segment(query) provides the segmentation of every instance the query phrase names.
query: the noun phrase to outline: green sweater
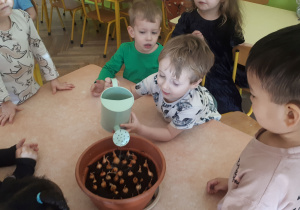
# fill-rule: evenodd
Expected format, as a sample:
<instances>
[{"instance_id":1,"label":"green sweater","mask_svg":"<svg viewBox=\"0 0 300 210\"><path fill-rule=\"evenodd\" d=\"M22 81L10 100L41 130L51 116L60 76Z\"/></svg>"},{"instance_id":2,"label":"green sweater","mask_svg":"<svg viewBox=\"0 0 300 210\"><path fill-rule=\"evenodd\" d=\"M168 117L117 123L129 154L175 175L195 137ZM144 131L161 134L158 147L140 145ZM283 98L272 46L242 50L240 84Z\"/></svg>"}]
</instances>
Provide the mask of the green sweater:
<instances>
[{"instance_id":1,"label":"green sweater","mask_svg":"<svg viewBox=\"0 0 300 210\"><path fill-rule=\"evenodd\" d=\"M105 80L106 77L114 78L116 73L119 72L123 64L125 65L123 76L126 79L135 83L137 83L152 74L158 72L158 57L163 47L162 45L158 43L158 48L153 52L149 54L143 54L136 50L135 46L134 42L129 42L121 44L121 45L117 51L112 57L105 65L102 69L99 75L98 80Z\"/></svg>"}]
</instances>

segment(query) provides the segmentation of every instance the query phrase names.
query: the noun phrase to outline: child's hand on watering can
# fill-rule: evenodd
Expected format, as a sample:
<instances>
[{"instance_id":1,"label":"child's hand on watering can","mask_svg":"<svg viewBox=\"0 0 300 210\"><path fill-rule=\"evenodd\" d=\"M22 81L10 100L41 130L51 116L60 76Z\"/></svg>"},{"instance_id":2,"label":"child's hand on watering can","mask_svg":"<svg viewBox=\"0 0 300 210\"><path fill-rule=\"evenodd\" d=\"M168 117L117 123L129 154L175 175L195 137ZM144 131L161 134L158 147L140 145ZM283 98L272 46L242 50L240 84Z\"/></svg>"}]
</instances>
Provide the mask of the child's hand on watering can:
<instances>
[{"instance_id":1,"label":"child's hand on watering can","mask_svg":"<svg viewBox=\"0 0 300 210\"><path fill-rule=\"evenodd\" d=\"M108 88L113 86L112 81L112 79L108 77L106 78L105 79L104 90ZM119 87L119 82L117 79L118 85Z\"/></svg>"},{"instance_id":2,"label":"child's hand on watering can","mask_svg":"<svg viewBox=\"0 0 300 210\"><path fill-rule=\"evenodd\" d=\"M125 129L129 132L139 133L137 132L141 129L142 125L139 121L134 113L132 111L131 116L131 118L129 122L130 123L125 124L121 124L120 127Z\"/></svg>"},{"instance_id":3,"label":"child's hand on watering can","mask_svg":"<svg viewBox=\"0 0 300 210\"><path fill-rule=\"evenodd\" d=\"M99 97L102 93L104 89L104 87L105 81L101 80L96 80L94 84L93 83L90 89L91 93L94 97Z\"/></svg>"}]
</instances>

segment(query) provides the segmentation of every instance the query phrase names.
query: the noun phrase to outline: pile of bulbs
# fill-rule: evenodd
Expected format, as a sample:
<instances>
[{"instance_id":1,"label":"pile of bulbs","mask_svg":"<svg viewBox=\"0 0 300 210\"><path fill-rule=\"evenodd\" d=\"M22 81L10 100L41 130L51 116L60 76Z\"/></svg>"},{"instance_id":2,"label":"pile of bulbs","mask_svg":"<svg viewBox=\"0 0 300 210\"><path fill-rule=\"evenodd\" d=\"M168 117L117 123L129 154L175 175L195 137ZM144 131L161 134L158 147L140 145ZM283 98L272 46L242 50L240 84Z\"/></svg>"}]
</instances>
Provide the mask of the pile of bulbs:
<instances>
[{"instance_id":1,"label":"pile of bulbs","mask_svg":"<svg viewBox=\"0 0 300 210\"><path fill-rule=\"evenodd\" d=\"M103 155L101 159L89 166L89 170L88 175L86 181L86 185L89 190L94 193L102 197L108 198L117 199L129 198L140 194L153 186L153 185L157 180L157 175L155 170L155 166L151 160L143 156L136 152L127 151L121 150L114 151Z\"/></svg>"}]
</instances>

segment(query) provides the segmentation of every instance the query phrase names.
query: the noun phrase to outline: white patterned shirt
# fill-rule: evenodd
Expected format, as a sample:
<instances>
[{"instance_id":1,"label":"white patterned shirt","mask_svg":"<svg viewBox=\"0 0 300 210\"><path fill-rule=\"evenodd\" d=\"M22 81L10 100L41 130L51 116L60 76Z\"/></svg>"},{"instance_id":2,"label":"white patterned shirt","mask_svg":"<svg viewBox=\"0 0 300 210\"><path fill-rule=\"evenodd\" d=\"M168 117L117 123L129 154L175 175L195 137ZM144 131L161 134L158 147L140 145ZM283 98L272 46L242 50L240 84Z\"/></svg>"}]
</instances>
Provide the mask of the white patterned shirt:
<instances>
[{"instance_id":1,"label":"white patterned shirt","mask_svg":"<svg viewBox=\"0 0 300 210\"><path fill-rule=\"evenodd\" d=\"M165 120L169 122L174 128L179 129L189 129L196 125L202 124L212 119L216 120L220 120L221 116L217 110L216 103L212 96L206 88L199 85L198 87L189 91L183 96L175 102L169 103L164 100L161 90L157 84L157 73L154 73L134 86L138 95L152 95L157 107L158 111L162 113Z\"/></svg>"},{"instance_id":2,"label":"white patterned shirt","mask_svg":"<svg viewBox=\"0 0 300 210\"><path fill-rule=\"evenodd\" d=\"M28 13L21 10L17 10L13 9L10 16L11 22L11 28L6 31L0 31L0 76L0 105L4 102L10 100L15 104L20 104L35 94L40 87L33 78L34 64L34 57L39 64L41 70L44 74L44 76L47 81L52 80L58 77L58 74L49 54L40 37L37 32L35 27Z\"/></svg>"}]
</instances>

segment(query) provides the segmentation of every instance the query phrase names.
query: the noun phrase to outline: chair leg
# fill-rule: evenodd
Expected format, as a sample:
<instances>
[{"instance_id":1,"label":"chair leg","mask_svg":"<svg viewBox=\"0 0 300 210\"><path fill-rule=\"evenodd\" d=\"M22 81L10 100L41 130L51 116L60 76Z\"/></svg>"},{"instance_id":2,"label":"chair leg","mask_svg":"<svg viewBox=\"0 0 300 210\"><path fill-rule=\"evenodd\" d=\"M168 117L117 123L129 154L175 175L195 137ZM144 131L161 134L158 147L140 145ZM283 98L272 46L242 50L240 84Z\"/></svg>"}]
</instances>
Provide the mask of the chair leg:
<instances>
[{"instance_id":1,"label":"chair leg","mask_svg":"<svg viewBox=\"0 0 300 210\"><path fill-rule=\"evenodd\" d=\"M75 20L75 16L77 11L81 9L79 8L76 9L72 12L70 11L72 15L72 26L71 39L71 43L73 43L74 36L74 32Z\"/></svg>"},{"instance_id":2,"label":"chair leg","mask_svg":"<svg viewBox=\"0 0 300 210\"><path fill-rule=\"evenodd\" d=\"M96 29L97 34L99 31L99 29L98 24L99 26L98 21L94 20L93 19L93 23Z\"/></svg>"},{"instance_id":3,"label":"chair leg","mask_svg":"<svg viewBox=\"0 0 300 210\"><path fill-rule=\"evenodd\" d=\"M48 29L48 35L51 35L51 31L52 19L53 12L53 8L51 5L50 13L50 17Z\"/></svg>"},{"instance_id":4,"label":"chair leg","mask_svg":"<svg viewBox=\"0 0 300 210\"><path fill-rule=\"evenodd\" d=\"M65 31L65 27L60 13L58 8L56 7L57 12L62 26L64 31Z\"/></svg>"},{"instance_id":5,"label":"chair leg","mask_svg":"<svg viewBox=\"0 0 300 210\"><path fill-rule=\"evenodd\" d=\"M43 23L43 14L44 10L43 12L44 8L44 5L42 4L41 17L41 21L39 22Z\"/></svg>"},{"instance_id":6,"label":"chair leg","mask_svg":"<svg viewBox=\"0 0 300 210\"><path fill-rule=\"evenodd\" d=\"M111 35L111 40L114 40L116 32L116 26L114 24L114 28L113 31Z\"/></svg>"},{"instance_id":7,"label":"chair leg","mask_svg":"<svg viewBox=\"0 0 300 210\"><path fill-rule=\"evenodd\" d=\"M249 111L248 110L247 116L251 116L251 115L253 111L252 106L251 107Z\"/></svg>"},{"instance_id":8,"label":"chair leg","mask_svg":"<svg viewBox=\"0 0 300 210\"><path fill-rule=\"evenodd\" d=\"M84 15L84 20L82 32L81 42L80 47L83 47L84 36L86 24L87 17L85 16Z\"/></svg>"},{"instance_id":9,"label":"chair leg","mask_svg":"<svg viewBox=\"0 0 300 210\"><path fill-rule=\"evenodd\" d=\"M108 22L107 30L106 34L106 38L104 51L103 58L106 58L107 47L108 43L109 33L110 27L112 22Z\"/></svg>"},{"instance_id":10,"label":"chair leg","mask_svg":"<svg viewBox=\"0 0 300 210\"><path fill-rule=\"evenodd\" d=\"M165 45L169 39L173 32L175 28L176 27L172 27L172 29L168 34L165 39L163 45Z\"/></svg>"},{"instance_id":11,"label":"chair leg","mask_svg":"<svg viewBox=\"0 0 300 210\"><path fill-rule=\"evenodd\" d=\"M34 75L33 73L35 81L41 86L43 86L43 83L40 71L39 65L37 62L34 67Z\"/></svg>"},{"instance_id":12,"label":"chair leg","mask_svg":"<svg viewBox=\"0 0 300 210\"><path fill-rule=\"evenodd\" d=\"M128 23L126 18L124 18L124 22L126 26L127 29L128 27ZM130 41L132 42L133 41L132 38L129 33L128 33ZM123 19L123 18L122 17L122 19Z\"/></svg>"}]
</instances>

